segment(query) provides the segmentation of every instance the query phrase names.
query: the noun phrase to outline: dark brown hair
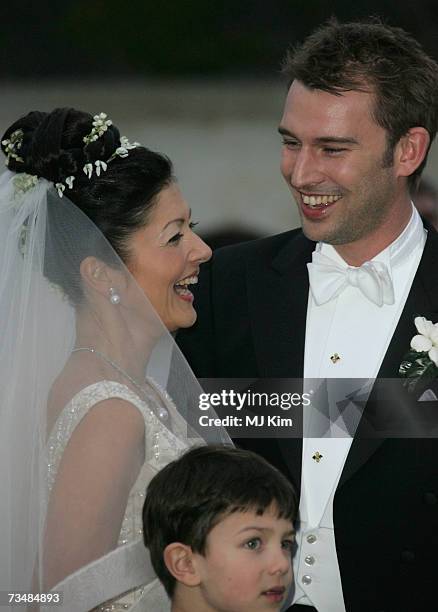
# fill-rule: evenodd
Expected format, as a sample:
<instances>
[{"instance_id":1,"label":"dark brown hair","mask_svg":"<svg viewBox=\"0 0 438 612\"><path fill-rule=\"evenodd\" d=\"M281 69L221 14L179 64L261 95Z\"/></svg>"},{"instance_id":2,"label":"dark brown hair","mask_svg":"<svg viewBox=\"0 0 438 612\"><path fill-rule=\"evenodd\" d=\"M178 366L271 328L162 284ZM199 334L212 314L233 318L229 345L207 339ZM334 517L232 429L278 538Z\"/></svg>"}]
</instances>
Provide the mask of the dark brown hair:
<instances>
[{"instance_id":1,"label":"dark brown hair","mask_svg":"<svg viewBox=\"0 0 438 612\"><path fill-rule=\"evenodd\" d=\"M123 262L128 263L130 253L127 244L130 236L146 224L160 192L175 180L171 161L165 156L141 146L130 149L126 157L115 156L107 165L107 170L98 176L95 171L89 179L82 170L85 164L110 159L121 144L119 130L113 124L96 140L85 145L84 139L93 129L93 115L71 108L59 108L49 112L33 111L13 123L5 132L1 141L8 139L18 130L23 134L18 156L9 156L7 167L17 173L26 173L44 178L53 183L63 183L67 177L74 176L73 188L66 191L66 195L97 227ZM62 288L74 305L80 303L83 297L80 279L79 265L87 255L100 255L89 235L83 232L72 235L73 228L64 223L65 207L54 187L48 198L48 216L44 271L47 278ZM6 146L2 144L3 152L7 155ZM72 262L68 269L65 265L66 261Z\"/></svg>"},{"instance_id":2,"label":"dark brown hair","mask_svg":"<svg viewBox=\"0 0 438 612\"><path fill-rule=\"evenodd\" d=\"M297 510L297 501L294 489L286 477L259 455L249 451L228 447L211 445L199 447L186 452L181 458L170 463L153 478L148 487L143 512L144 542L149 549L154 570L171 598L174 592L175 579L168 571L163 558L164 549L172 542L181 542L191 547L194 552L205 553L207 535L224 517L234 512L252 510L261 515L274 502L279 516L294 522Z\"/></svg>"},{"instance_id":3,"label":"dark brown hair","mask_svg":"<svg viewBox=\"0 0 438 612\"><path fill-rule=\"evenodd\" d=\"M332 19L307 37L304 43L288 52L283 64L283 73L290 84L297 79L310 89L318 89L337 95L347 91L367 91L375 94L373 113L375 121L388 132L388 156L392 159L393 146L413 127L423 127L429 132L431 144L435 137L438 126L438 64L424 52L420 44L402 29L385 25L377 20L353 23L339 23L336 19ZM427 153L422 163L409 178L409 185L417 183L425 166L427 158Z\"/></svg>"}]
</instances>

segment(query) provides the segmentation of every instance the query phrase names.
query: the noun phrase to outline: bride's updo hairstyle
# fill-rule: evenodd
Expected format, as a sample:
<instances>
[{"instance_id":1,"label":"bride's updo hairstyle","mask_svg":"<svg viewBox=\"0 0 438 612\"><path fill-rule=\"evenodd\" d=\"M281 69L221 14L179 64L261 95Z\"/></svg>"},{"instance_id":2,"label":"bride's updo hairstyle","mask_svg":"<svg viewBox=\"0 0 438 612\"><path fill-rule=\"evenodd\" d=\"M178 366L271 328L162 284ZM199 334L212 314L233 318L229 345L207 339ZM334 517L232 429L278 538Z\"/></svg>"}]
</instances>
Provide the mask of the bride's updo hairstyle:
<instances>
[{"instance_id":1,"label":"bride's updo hairstyle","mask_svg":"<svg viewBox=\"0 0 438 612\"><path fill-rule=\"evenodd\" d=\"M87 216L106 238L123 262L129 264L130 253L127 242L132 233L146 225L159 193L175 180L172 164L168 158L139 145L135 145L122 156L116 153L123 145L118 128L110 124L94 139L87 138L93 131L93 115L70 108L60 108L49 112L33 111L11 125L2 137L2 149L7 158L7 166L12 172L24 173L46 179L55 185L48 195L48 221L46 238L45 273L48 279L62 288L74 305L80 303L83 297L79 268L81 261L89 255L104 256L96 250L95 238L83 231L77 232L65 218L66 198L59 196L59 184L63 190L62 195L67 197ZM6 143L13 141L15 134L20 134L20 144L11 156ZM92 170L91 174L84 171L87 163ZM73 262L68 270L64 264L67 260ZM97 167L101 161L106 169ZM106 261L112 266L117 262Z\"/></svg>"}]
</instances>

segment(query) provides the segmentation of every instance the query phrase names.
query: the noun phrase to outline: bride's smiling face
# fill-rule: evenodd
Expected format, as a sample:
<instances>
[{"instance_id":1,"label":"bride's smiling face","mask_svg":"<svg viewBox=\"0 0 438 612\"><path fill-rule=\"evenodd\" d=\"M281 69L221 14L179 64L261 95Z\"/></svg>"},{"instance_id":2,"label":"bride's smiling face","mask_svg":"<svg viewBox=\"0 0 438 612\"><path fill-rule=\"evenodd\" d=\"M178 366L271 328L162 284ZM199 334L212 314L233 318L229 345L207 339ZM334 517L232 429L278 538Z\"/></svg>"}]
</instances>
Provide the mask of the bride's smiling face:
<instances>
[{"instance_id":1,"label":"bride's smiling face","mask_svg":"<svg viewBox=\"0 0 438 612\"><path fill-rule=\"evenodd\" d=\"M190 285L197 283L200 263L210 260L211 250L194 232L190 217L190 210L177 185L173 183L158 194L157 201L150 214L147 225L135 232L129 240L130 259L127 266L138 284L147 296L163 323L169 331L191 326L196 321L196 313L193 304L193 295L190 291Z\"/></svg>"}]
</instances>

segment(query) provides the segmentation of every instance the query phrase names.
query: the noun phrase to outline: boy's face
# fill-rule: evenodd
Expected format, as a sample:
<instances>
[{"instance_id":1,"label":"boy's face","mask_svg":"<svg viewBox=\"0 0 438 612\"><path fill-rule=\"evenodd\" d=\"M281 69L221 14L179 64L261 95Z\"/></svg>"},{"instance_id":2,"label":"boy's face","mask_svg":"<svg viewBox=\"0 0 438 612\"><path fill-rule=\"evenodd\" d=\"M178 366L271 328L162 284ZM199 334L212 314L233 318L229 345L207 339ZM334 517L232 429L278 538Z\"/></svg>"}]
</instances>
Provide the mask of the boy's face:
<instances>
[{"instance_id":1,"label":"boy's face","mask_svg":"<svg viewBox=\"0 0 438 612\"><path fill-rule=\"evenodd\" d=\"M200 587L201 596L204 602L203 612L258 612L279 610L284 602L292 579L292 566L293 526L289 520L279 518L275 506L271 506L261 516L252 511L232 513L219 522L208 535L205 555L196 555L201 580Z\"/></svg>"}]
</instances>

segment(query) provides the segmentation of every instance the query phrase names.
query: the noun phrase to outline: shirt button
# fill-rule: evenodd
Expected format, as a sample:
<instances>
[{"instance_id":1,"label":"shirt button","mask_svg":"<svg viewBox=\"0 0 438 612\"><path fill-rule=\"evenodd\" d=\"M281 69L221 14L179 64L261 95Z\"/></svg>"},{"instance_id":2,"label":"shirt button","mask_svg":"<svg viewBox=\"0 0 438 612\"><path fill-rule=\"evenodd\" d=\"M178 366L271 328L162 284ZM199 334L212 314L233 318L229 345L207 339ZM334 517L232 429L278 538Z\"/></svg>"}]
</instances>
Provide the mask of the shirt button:
<instances>
[{"instance_id":1,"label":"shirt button","mask_svg":"<svg viewBox=\"0 0 438 612\"><path fill-rule=\"evenodd\" d=\"M317 539L315 535L314 534L311 534L307 535L306 539L309 544L313 544Z\"/></svg>"},{"instance_id":2,"label":"shirt button","mask_svg":"<svg viewBox=\"0 0 438 612\"><path fill-rule=\"evenodd\" d=\"M313 556L309 555L305 557L305 563L308 565L313 565L315 562L315 558Z\"/></svg>"},{"instance_id":3,"label":"shirt button","mask_svg":"<svg viewBox=\"0 0 438 612\"><path fill-rule=\"evenodd\" d=\"M301 580L304 585L310 585L312 582L312 580L311 576L307 575L303 575L302 579Z\"/></svg>"}]
</instances>

